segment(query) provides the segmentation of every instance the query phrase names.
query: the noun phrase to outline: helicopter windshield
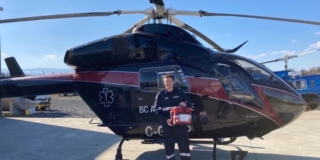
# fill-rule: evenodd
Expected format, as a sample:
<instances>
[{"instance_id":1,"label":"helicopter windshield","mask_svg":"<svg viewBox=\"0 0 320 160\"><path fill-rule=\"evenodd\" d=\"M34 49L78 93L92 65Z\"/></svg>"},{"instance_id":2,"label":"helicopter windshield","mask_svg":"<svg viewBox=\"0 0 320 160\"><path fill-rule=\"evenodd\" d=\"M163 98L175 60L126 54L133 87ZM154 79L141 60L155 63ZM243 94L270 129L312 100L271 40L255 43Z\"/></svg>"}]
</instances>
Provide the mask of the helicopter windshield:
<instances>
[{"instance_id":1,"label":"helicopter windshield","mask_svg":"<svg viewBox=\"0 0 320 160\"><path fill-rule=\"evenodd\" d=\"M263 108L263 103L255 91L252 86L252 80L248 75L245 70L244 70L239 66L236 64L228 62L218 62L213 64L213 68L211 73L209 74L213 75L219 79L225 90L230 99L237 101L241 103L246 104L260 108Z\"/></svg>"},{"instance_id":2,"label":"helicopter windshield","mask_svg":"<svg viewBox=\"0 0 320 160\"><path fill-rule=\"evenodd\" d=\"M259 64L249 59L245 59L245 58L239 56L239 59L237 55L233 55L233 59L228 60L240 66L244 69L250 74L252 79L253 79L253 83L258 85L271 87L274 88L281 89L297 95L298 96L300 96L292 87L283 80L280 78L270 70L267 68L263 66L259 66Z\"/></svg>"},{"instance_id":3,"label":"helicopter windshield","mask_svg":"<svg viewBox=\"0 0 320 160\"><path fill-rule=\"evenodd\" d=\"M277 88L287 90L287 87L285 87L279 82L277 78L259 67L254 65L254 64L247 62L243 60L237 60L238 65L239 65L247 71L251 76L254 80L255 83L259 85L268 86L275 88Z\"/></svg>"},{"instance_id":4,"label":"helicopter windshield","mask_svg":"<svg viewBox=\"0 0 320 160\"><path fill-rule=\"evenodd\" d=\"M263 102L260 97L257 93L253 86L253 85L257 85L270 87L279 89L287 91L294 94L299 95L296 91L280 78L263 66L259 66L259 64L255 64L255 62L251 62L251 60L235 55L220 54L215 54L211 57L212 65L212 69L208 74L219 79L225 90L230 99L237 101L241 103L246 104L260 108L264 108Z\"/></svg>"}]
</instances>

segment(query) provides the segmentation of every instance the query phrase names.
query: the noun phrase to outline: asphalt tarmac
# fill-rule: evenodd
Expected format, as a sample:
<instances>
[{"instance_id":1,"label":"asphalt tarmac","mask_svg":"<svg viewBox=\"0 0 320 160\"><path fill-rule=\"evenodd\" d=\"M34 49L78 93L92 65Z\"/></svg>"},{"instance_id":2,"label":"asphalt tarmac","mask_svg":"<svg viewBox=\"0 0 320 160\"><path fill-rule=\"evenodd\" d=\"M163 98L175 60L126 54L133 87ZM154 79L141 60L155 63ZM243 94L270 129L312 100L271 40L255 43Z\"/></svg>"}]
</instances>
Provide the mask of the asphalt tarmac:
<instances>
[{"instance_id":1,"label":"asphalt tarmac","mask_svg":"<svg viewBox=\"0 0 320 160\"><path fill-rule=\"evenodd\" d=\"M97 124L89 124L90 118L61 118L17 117L2 117L0 120L0 160L7 160L89 160L93 159L100 160L111 160L115 159L116 149L121 138L114 134L107 127L97 127ZM264 140L260 139L249 140L245 137L239 137L234 143L227 145L218 145L217 150L217 156L218 160L222 159L231 160L231 151L249 151L244 159L249 160L279 159L284 160L316 160L320 159L320 110L305 113L294 122L283 128L274 131L264 136ZM143 144L138 140L132 141L125 141L122 148L123 159L138 160L164 160L164 146L157 144ZM193 160L208 160L212 159L212 145L208 144L192 144L190 147ZM93 123L98 122L98 119L94 119ZM176 146L176 156L179 153Z\"/></svg>"}]
</instances>

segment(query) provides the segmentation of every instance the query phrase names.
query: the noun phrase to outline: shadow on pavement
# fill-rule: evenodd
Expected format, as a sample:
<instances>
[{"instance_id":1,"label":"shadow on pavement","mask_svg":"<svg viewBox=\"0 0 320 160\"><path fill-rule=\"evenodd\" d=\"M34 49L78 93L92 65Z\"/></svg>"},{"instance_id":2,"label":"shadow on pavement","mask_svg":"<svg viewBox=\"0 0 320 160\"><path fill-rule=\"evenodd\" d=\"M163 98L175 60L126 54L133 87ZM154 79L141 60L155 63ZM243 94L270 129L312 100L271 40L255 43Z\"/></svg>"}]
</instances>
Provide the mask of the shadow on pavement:
<instances>
[{"instance_id":1,"label":"shadow on pavement","mask_svg":"<svg viewBox=\"0 0 320 160\"><path fill-rule=\"evenodd\" d=\"M41 119L36 122L32 122L8 118L0 118L0 160L40 160L79 159L94 159L113 145L118 143L120 139L116 135L100 132L99 132L56 126L41 123ZM115 149L113 153L117 153ZM52 119L53 122L56 119Z\"/></svg>"},{"instance_id":2,"label":"shadow on pavement","mask_svg":"<svg viewBox=\"0 0 320 160\"><path fill-rule=\"evenodd\" d=\"M234 147L234 149L230 148L230 150L225 150L219 149L219 144L217 147L217 160L231 160L231 151L248 151L248 152L245 157L244 160L267 160L271 159L284 160L318 160L318 158L309 157L301 156L285 155L275 154L257 153L253 153L251 148L251 146L244 146L249 148L245 150L243 150L238 147L245 147L241 145L238 146L233 144L230 146ZM205 146L200 145L202 144L194 144L190 146L191 152L191 159L194 160L213 160L213 155L212 157L213 152L212 148ZM137 160L164 160L165 158L165 153L164 149L160 149L158 150L145 152L138 156ZM175 152L176 156L176 160L180 160L179 154L179 150L176 148ZM262 147L255 147L253 146L252 148L259 149L265 149Z\"/></svg>"}]
</instances>

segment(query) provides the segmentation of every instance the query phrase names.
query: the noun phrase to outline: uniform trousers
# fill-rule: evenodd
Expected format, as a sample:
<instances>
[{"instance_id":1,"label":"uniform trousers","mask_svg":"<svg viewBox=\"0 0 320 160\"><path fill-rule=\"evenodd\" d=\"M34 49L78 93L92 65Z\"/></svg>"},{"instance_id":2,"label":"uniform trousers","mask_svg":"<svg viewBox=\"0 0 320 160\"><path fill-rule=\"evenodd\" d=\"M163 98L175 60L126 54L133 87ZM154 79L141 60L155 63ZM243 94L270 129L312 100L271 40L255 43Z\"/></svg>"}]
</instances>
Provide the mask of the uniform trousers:
<instances>
[{"instance_id":1,"label":"uniform trousers","mask_svg":"<svg viewBox=\"0 0 320 160\"><path fill-rule=\"evenodd\" d=\"M175 160L175 143L178 143L178 145L180 153L181 160L191 160L191 156L189 146L190 144L189 139L188 126L186 125L181 125L167 126L169 125L165 122L163 123L162 123L164 139L165 152L167 160Z\"/></svg>"}]
</instances>

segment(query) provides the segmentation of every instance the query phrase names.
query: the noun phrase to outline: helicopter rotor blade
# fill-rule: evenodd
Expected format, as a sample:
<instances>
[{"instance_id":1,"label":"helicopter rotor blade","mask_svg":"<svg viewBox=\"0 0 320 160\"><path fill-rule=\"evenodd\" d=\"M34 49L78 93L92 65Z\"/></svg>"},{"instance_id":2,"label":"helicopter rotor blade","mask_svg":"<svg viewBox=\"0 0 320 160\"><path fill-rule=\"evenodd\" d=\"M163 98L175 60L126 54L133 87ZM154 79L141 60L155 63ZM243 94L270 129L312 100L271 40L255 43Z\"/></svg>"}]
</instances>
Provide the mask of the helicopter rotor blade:
<instances>
[{"instance_id":1,"label":"helicopter rotor blade","mask_svg":"<svg viewBox=\"0 0 320 160\"><path fill-rule=\"evenodd\" d=\"M168 14L172 15L184 15L201 16L199 17L206 16L227 16L238 17L251 18L262 19L273 20L291 22L300 23L316 25L320 25L320 22L312 21L301 20L293 19L282 18L272 17L259 16L249 15L236 14L218 13L214 13L201 10L199 11L193 11L177 10L170 8L168 8Z\"/></svg>"},{"instance_id":2,"label":"helicopter rotor blade","mask_svg":"<svg viewBox=\"0 0 320 160\"><path fill-rule=\"evenodd\" d=\"M203 16L227 16L240 17L251 18L262 19L273 20L282 21L291 22L300 23L316 25L320 25L320 22L311 21L301 20L294 19L280 18L273 17L257 16L250 15L234 14L217 13L212 13L204 11L200 10L202 11L199 11L200 15Z\"/></svg>"},{"instance_id":3,"label":"helicopter rotor blade","mask_svg":"<svg viewBox=\"0 0 320 160\"><path fill-rule=\"evenodd\" d=\"M197 30L193 28L187 24L177 19L176 17L172 16L171 16L169 20L170 20L178 26L188 30L192 32L204 40L218 50L218 51L223 52L224 52L224 49L223 49L217 44L210 39L206 36Z\"/></svg>"},{"instance_id":4,"label":"helicopter rotor blade","mask_svg":"<svg viewBox=\"0 0 320 160\"><path fill-rule=\"evenodd\" d=\"M41 20L54 19L67 18L86 17L93 17L104 16L108 16L116 14L120 15L121 14L144 14L150 16L152 16L153 12L153 8L150 7L150 8L144 10L126 11L119 10L115 11L107 12L96 12L78 13L65 14L49 15L42 16L26 17L20 18L6 19L0 20L0 24L3 23L8 23L19 22L28 21Z\"/></svg>"},{"instance_id":5,"label":"helicopter rotor blade","mask_svg":"<svg viewBox=\"0 0 320 160\"><path fill-rule=\"evenodd\" d=\"M178 10L171 8L166 9L168 10L168 14L172 16L177 15L186 15L193 16L197 16L201 17L200 11L192 11L182 10Z\"/></svg>"},{"instance_id":6,"label":"helicopter rotor blade","mask_svg":"<svg viewBox=\"0 0 320 160\"><path fill-rule=\"evenodd\" d=\"M148 8L144 10L138 10L126 11L120 10L116 11L120 13L118 14L143 14L147 15L152 16L153 12L154 9L151 7Z\"/></svg>"},{"instance_id":7,"label":"helicopter rotor blade","mask_svg":"<svg viewBox=\"0 0 320 160\"><path fill-rule=\"evenodd\" d=\"M64 14L50 15L42 16L28 17L20 18L8 19L0 20L0 24L3 23L8 23L19 22L28 21L41 20L52 19L67 18L84 17L104 16L108 16L116 14L120 14L120 11L114 11L110 12L97 12L79 13Z\"/></svg>"},{"instance_id":8,"label":"helicopter rotor blade","mask_svg":"<svg viewBox=\"0 0 320 160\"><path fill-rule=\"evenodd\" d=\"M149 16L144 17L141 21L140 21L136 23L130 28L126 31L123 33L132 33L133 29L136 27L138 27L142 25L146 22L152 17Z\"/></svg>"}]
</instances>

